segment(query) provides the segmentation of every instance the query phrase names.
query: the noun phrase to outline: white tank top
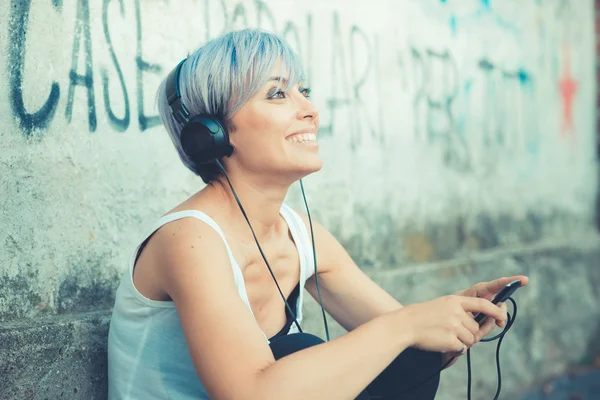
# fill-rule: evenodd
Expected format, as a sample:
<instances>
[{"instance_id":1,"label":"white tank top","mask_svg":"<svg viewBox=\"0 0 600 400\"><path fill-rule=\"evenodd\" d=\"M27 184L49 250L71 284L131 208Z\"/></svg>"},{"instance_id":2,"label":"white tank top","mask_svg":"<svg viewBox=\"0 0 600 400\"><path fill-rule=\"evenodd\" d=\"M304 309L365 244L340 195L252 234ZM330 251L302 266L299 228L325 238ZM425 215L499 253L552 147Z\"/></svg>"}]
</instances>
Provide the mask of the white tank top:
<instances>
[{"instance_id":1,"label":"white tank top","mask_svg":"<svg viewBox=\"0 0 600 400\"><path fill-rule=\"evenodd\" d=\"M116 292L115 303L109 329L108 346L108 400L134 399L138 400L167 399L188 400L209 399L197 375L189 353L175 305L172 301L159 301L148 299L137 290L133 283L133 268L142 244L158 229L166 223L186 217L196 218L211 226L223 239L229 255L235 283L240 296L252 314L241 269L233 256L224 234L215 221L205 214L196 210L185 210L161 217L143 237L133 254L131 260ZM314 274L314 263L311 243L306 224L296 212L286 205L282 205L280 212L288 226L299 253L300 267L299 295L296 306L298 323L302 321L303 288L307 279ZM296 325L292 324L288 333L298 332Z\"/></svg>"}]
</instances>

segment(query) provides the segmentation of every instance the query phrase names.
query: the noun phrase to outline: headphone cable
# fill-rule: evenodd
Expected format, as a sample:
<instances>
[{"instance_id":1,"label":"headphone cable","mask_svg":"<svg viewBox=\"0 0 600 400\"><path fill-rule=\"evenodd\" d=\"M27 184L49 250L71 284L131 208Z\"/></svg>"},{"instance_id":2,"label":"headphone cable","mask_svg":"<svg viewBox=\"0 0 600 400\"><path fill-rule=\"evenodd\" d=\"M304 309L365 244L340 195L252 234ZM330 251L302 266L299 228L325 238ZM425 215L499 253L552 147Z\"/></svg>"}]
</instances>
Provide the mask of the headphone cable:
<instances>
[{"instance_id":1,"label":"headphone cable","mask_svg":"<svg viewBox=\"0 0 600 400\"><path fill-rule=\"evenodd\" d=\"M321 308L325 329L326 337L327 341L330 341L330 336L322 299L320 289L318 272L316 254L314 235L311 217L307 202L303 185L302 179L300 179L300 184L301 190L309 221L313 253L313 257L315 269L315 280L318 296L319 301Z\"/></svg>"},{"instance_id":2,"label":"headphone cable","mask_svg":"<svg viewBox=\"0 0 600 400\"><path fill-rule=\"evenodd\" d=\"M517 305L515 301L510 297L506 300L508 300L512 303L513 307L513 312L512 319L510 313L507 313L508 316L506 325L504 329L497 335L491 338L487 339L482 339L481 342L489 342L499 340L496 348L496 362L498 381L497 391L496 392L493 400L498 400L501 389L501 382L500 351L500 347L502 342L505 335L512 326L516 319L517 313ZM467 351L467 364L468 386L467 399L471 400L471 375L470 352L470 348Z\"/></svg>"},{"instance_id":3,"label":"headphone cable","mask_svg":"<svg viewBox=\"0 0 600 400\"><path fill-rule=\"evenodd\" d=\"M296 316L285 297L277 281L253 229L248 217L230 180L228 175L220 161L216 159L216 163L224 174L236 201L241 211L249 226L260 253L263 258L290 315L294 318L294 322L300 332L303 332L296 318ZM498 378L498 384L496 393L493 400L497 400L501 390L501 370L499 356L500 346L505 335L510 329L516 319L517 311L517 306L515 301L509 297L508 299L513 305L514 315L511 319L510 313L507 314L507 323L502 332L492 338L479 340L482 342L490 342L499 339L496 351L496 362ZM313 226L302 181L300 178L300 184L309 222L315 270L315 281L325 327L327 341L330 341L330 336L320 290ZM420 383L400 392L394 393L393 396L407 392L423 384L438 374L448 366L457 356L450 359L440 370L430 376ZM467 351L467 362L468 385L467 399L471 400L471 375L470 348ZM371 396L372 399L383 399L390 396L386 395L384 396Z\"/></svg>"},{"instance_id":4,"label":"headphone cable","mask_svg":"<svg viewBox=\"0 0 600 400\"><path fill-rule=\"evenodd\" d=\"M231 189L235 199L241 211L249 226L260 253L266 264L270 273L283 300L288 311L293 318L294 322L298 329L301 333L303 332L296 318L296 316L289 304L282 291L276 279L268 261L262 249L254 231L247 215L227 174L223 166L219 160L214 160L224 174L229 185Z\"/></svg>"}]
</instances>

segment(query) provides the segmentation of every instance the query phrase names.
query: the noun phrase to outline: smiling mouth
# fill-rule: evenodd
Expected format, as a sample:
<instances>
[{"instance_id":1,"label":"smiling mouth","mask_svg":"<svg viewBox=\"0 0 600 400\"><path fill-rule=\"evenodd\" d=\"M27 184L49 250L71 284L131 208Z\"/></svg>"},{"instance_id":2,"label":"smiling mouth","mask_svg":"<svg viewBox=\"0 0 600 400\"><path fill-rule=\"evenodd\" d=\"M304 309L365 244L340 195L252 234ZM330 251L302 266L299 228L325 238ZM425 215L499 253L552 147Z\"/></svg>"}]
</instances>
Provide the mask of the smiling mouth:
<instances>
[{"instance_id":1,"label":"smiling mouth","mask_svg":"<svg viewBox=\"0 0 600 400\"><path fill-rule=\"evenodd\" d=\"M313 133L306 133L302 134L297 134L286 138L286 141L299 144L316 144L316 135Z\"/></svg>"}]
</instances>

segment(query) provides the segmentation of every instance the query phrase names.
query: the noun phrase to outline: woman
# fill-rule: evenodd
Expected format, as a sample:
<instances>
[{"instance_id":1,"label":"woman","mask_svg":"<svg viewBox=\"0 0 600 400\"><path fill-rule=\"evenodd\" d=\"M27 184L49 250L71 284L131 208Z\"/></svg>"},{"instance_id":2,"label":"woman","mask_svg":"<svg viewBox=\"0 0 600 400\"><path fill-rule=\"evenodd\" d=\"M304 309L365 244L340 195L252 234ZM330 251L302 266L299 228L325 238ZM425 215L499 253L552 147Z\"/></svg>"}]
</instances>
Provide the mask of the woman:
<instances>
[{"instance_id":1,"label":"woman","mask_svg":"<svg viewBox=\"0 0 600 400\"><path fill-rule=\"evenodd\" d=\"M497 326L503 326L507 311L487 300L506 283L517 278L527 284L527 277L513 277L480 284L458 294L404 307L361 272L340 244L322 225L313 224L318 270L316 275L307 216L282 204L291 184L322 167L315 139L318 134L319 114L309 98L309 90L302 85L303 73L297 56L274 34L245 29L211 40L189 57L159 88L159 112L183 163L208 185L159 219L136 250L118 291L109 333L109 399L305 399L402 398L395 393L403 390L410 399L433 398L438 387L438 372L451 357L462 353ZM200 164L182 143L182 103L190 117L201 114L219 118L228 134L232 149L216 163ZM328 342L306 333L300 333L304 288L318 300L317 281L325 310L350 333ZM481 312L491 317L480 329L470 313ZM241 212L229 183L234 187L246 213ZM168 92L174 75L177 97ZM287 299L292 308L286 311L281 295ZM422 385L406 393L410 386L424 381ZM262 253L273 273L272 278Z\"/></svg>"}]
</instances>

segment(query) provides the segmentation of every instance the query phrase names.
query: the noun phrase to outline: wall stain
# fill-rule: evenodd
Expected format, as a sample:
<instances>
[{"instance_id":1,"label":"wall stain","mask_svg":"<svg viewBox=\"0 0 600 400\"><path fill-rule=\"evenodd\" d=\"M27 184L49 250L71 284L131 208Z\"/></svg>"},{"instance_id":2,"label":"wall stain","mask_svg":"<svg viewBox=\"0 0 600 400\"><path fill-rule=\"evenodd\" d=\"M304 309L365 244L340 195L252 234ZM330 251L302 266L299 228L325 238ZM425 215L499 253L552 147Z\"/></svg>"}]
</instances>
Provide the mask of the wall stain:
<instances>
[{"instance_id":1,"label":"wall stain","mask_svg":"<svg viewBox=\"0 0 600 400\"><path fill-rule=\"evenodd\" d=\"M101 270L103 264L103 260L89 259L70 269L73 271L79 271L63 278L59 286L56 298L56 312L59 314L75 312L84 312L96 310L111 309L114 304L115 294L121 275L115 271L111 276L105 278L99 277L93 272Z\"/></svg>"},{"instance_id":2,"label":"wall stain","mask_svg":"<svg viewBox=\"0 0 600 400\"><path fill-rule=\"evenodd\" d=\"M410 234L405 236L403 240L405 244L405 248L408 256L414 261L420 263L428 262L433 258L434 252L434 246L426 235L417 233L415 234Z\"/></svg>"},{"instance_id":3,"label":"wall stain","mask_svg":"<svg viewBox=\"0 0 600 400\"><path fill-rule=\"evenodd\" d=\"M38 280L38 271L36 267L31 265L25 265L16 276L0 276L0 305L4 305L0 312L0 322L32 317L37 316L45 311L45 307L39 306L44 303L36 287Z\"/></svg>"}]
</instances>

